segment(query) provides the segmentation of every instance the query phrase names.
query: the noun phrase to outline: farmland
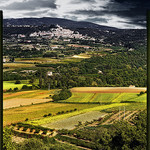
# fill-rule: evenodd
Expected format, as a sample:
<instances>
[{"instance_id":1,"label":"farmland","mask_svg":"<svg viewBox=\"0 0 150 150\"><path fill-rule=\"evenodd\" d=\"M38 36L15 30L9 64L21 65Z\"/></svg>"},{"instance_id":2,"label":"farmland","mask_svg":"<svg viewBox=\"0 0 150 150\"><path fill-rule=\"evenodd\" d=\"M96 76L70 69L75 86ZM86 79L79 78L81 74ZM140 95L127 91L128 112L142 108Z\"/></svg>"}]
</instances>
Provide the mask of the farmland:
<instances>
[{"instance_id":1,"label":"farmland","mask_svg":"<svg viewBox=\"0 0 150 150\"><path fill-rule=\"evenodd\" d=\"M3 120L4 126L16 122L25 121L26 117L27 118L30 120L39 118L39 119L43 117L45 114L52 113L52 115L54 115L59 112L62 111L69 111L73 109L77 108L77 110L81 110L91 108L97 106L97 104L91 104L93 105L85 104L79 104L81 105L75 104L69 104L51 103L45 103L41 104L36 104L32 105L19 107L17 108L13 108L4 110L3 115L4 113L4 118Z\"/></svg>"},{"instance_id":2,"label":"farmland","mask_svg":"<svg viewBox=\"0 0 150 150\"><path fill-rule=\"evenodd\" d=\"M76 88L72 88L71 91L74 92L89 93L137 93L142 91L146 91L146 88L136 87L132 88L128 87L74 87Z\"/></svg>"},{"instance_id":3,"label":"farmland","mask_svg":"<svg viewBox=\"0 0 150 150\"><path fill-rule=\"evenodd\" d=\"M48 117L35 120L29 121L27 122L30 124L36 125L40 125L44 124L43 125L51 123L51 122L60 120L74 116L78 116L77 115L89 112L96 111L102 111L109 108L115 108L113 107L118 108L120 106L127 106L130 104L122 103L115 103L117 104L102 105L103 106L99 105L91 108L84 109L79 111L79 110L77 111L65 114L63 114L56 116Z\"/></svg>"},{"instance_id":4,"label":"farmland","mask_svg":"<svg viewBox=\"0 0 150 150\"><path fill-rule=\"evenodd\" d=\"M28 63L31 68L34 64L35 63L45 63L50 64L63 63L61 64L65 63L74 62L79 62L83 59L85 58L89 58L89 56L83 54L81 55L77 56L79 55L77 55L69 57L59 59L47 58L37 57L39 58L16 58L16 62L18 63L18 66L22 64L23 65L24 63ZM23 67L25 66L21 66L19 67ZM7 66L6 64L5 66Z\"/></svg>"},{"instance_id":5,"label":"farmland","mask_svg":"<svg viewBox=\"0 0 150 150\"><path fill-rule=\"evenodd\" d=\"M3 97L4 101L3 104L3 108L6 109L15 107L19 107L25 105L29 105L33 104L31 105L38 103L42 103L47 102L52 100L50 96L49 98L49 95L53 95L53 94L55 90L49 90L51 91L45 90L32 90L28 91L22 91L14 93L4 93Z\"/></svg>"},{"instance_id":6,"label":"farmland","mask_svg":"<svg viewBox=\"0 0 150 150\"><path fill-rule=\"evenodd\" d=\"M81 88L72 88L71 91L73 92L72 97L71 97L68 99L61 102L66 102L83 103L94 103L98 102L101 103L105 103L128 102L146 102L146 94L139 96L138 97L138 92L144 91L147 89L143 88L127 88L117 87L113 88L105 87L101 88L97 87L83 87L85 88L79 87Z\"/></svg>"},{"instance_id":7,"label":"farmland","mask_svg":"<svg viewBox=\"0 0 150 150\"><path fill-rule=\"evenodd\" d=\"M58 129L67 129L71 130L71 129L75 128L75 125L78 125L79 122L84 122L91 121L95 119L99 119L101 117L105 117L103 116L107 114L103 113L102 113L98 111L93 111L89 112L81 114L74 116L61 120L55 121L49 124L43 125L41 126L46 127Z\"/></svg>"},{"instance_id":8,"label":"farmland","mask_svg":"<svg viewBox=\"0 0 150 150\"><path fill-rule=\"evenodd\" d=\"M74 36L66 37L51 36L49 31L52 27L56 31L64 31L63 27L56 26L56 27L51 26L47 28L43 25L38 27L22 27L26 30L20 36L20 27L15 27L17 34L7 34L4 39L4 48L3 67L4 71L3 75L4 83L3 105L4 109L4 126L14 126L14 134L17 136L23 135L28 139L32 135L42 139L46 137L46 142L51 144L53 142L74 144L76 148L91 149L120 149L124 143L126 144L122 149L140 149L134 145L139 144L143 149L145 132L144 117L145 113L141 115L146 108L146 99L147 95L146 88L146 58L145 43L141 41L141 34L144 38L144 33L139 32L140 37L134 32L126 30L128 39L124 40L124 32L120 31L123 36L117 36L121 33L115 29L115 32L104 30L96 30L91 34L92 29L84 28L83 32L87 36L77 34L73 31ZM136 41L132 40L133 35L136 37ZM119 144L113 144L119 140ZM119 125L115 125L118 120ZM53 131L48 135L48 131ZM91 35L86 34L87 31ZM33 34L33 29L36 34ZM134 135L133 140L131 135ZM96 33L98 35L93 37ZM114 147L118 145L121 147ZM41 31L46 29L46 31Z\"/></svg>"},{"instance_id":9,"label":"farmland","mask_svg":"<svg viewBox=\"0 0 150 150\"><path fill-rule=\"evenodd\" d=\"M4 67L9 67L9 69L13 69L12 70L20 68L28 68L35 67L35 65L33 64L19 63L6 63L5 62Z\"/></svg>"},{"instance_id":10,"label":"farmland","mask_svg":"<svg viewBox=\"0 0 150 150\"><path fill-rule=\"evenodd\" d=\"M50 102L49 101L53 100L48 96L54 94L56 90L32 90L28 91L22 91L15 93L4 93L4 108L11 108L11 109L4 110L4 123L5 125L10 123L19 121L23 121L27 118L30 120L27 122L36 125L46 125L46 126L51 123L57 121L61 121L62 119L66 119L71 117L76 116L80 118L80 115L86 113L90 112L91 113L94 111L100 111L105 113L119 110L120 106L122 110L125 105L126 110L130 111L141 110L145 109L146 107L146 94L145 94L138 96L138 93L97 93L93 93L89 93L73 92L72 97L66 100L62 100L58 103ZM74 112L69 112L65 114L56 115L56 113L63 111L68 111L75 108L78 110ZM49 113L53 114L54 115L49 117L43 118L42 116ZM29 105L30 106L25 106L25 105ZM13 107L18 107L16 108L12 108ZM49 102L47 103L44 102ZM37 103L42 103L40 104Z\"/></svg>"}]
</instances>

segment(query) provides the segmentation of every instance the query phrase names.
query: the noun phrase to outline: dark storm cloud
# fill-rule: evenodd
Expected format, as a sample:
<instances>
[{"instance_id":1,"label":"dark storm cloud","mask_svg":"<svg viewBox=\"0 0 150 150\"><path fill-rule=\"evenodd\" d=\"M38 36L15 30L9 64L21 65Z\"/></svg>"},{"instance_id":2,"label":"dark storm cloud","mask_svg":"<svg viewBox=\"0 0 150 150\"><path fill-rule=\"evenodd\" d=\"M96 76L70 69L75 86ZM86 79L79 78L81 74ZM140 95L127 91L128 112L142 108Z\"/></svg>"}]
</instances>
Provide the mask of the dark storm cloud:
<instances>
[{"instance_id":1,"label":"dark storm cloud","mask_svg":"<svg viewBox=\"0 0 150 150\"><path fill-rule=\"evenodd\" d=\"M150 10L150 1L146 0L141 0L143 1L139 0L112 0L111 3L112 1L111 5L107 5L104 10L103 13L109 14L113 14L120 17L125 18L129 20L129 24L134 24L139 25L145 27L146 23L146 13L149 8ZM128 9L122 9L122 7L126 8Z\"/></svg>"},{"instance_id":2,"label":"dark storm cloud","mask_svg":"<svg viewBox=\"0 0 150 150\"><path fill-rule=\"evenodd\" d=\"M90 9L86 10L77 10L72 13L79 15L84 15L88 17L97 16L114 15L119 17L124 18L128 20L129 21L124 23L139 25L143 27L147 26L146 25L146 12L149 8L150 10L150 1L146 0L111 0L107 5L99 7L103 9L98 10L94 10Z\"/></svg>"},{"instance_id":3,"label":"dark storm cloud","mask_svg":"<svg viewBox=\"0 0 150 150\"><path fill-rule=\"evenodd\" d=\"M3 9L12 10L34 10L38 8L49 8L56 9L57 7L56 3L55 5L55 0L50 0L52 1L48 0L35 0L37 1L33 0L28 0L30 1L16 2L12 3L4 7L3 8Z\"/></svg>"}]
</instances>

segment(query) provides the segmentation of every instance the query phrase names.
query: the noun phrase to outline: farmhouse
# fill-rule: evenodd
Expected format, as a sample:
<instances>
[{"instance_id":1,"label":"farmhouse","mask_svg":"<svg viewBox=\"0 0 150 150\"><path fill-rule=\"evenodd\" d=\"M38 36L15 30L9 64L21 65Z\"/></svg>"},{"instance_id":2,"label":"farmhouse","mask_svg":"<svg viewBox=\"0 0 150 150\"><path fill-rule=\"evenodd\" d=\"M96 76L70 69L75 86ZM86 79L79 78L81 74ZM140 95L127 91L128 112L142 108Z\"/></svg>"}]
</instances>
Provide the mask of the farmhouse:
<instances>
[{"instance_id":1,"label":"farmhouse","mask_svg":"<svg viewBox=\"0 0 150 150\"><path fill-rule=\"evenodd\" d=\"M54 74L50 71L48 71L47 74L48 76L52 76Z\"/></svg>"},{"instance_id":2,"label":"farmhouse","mask_svg":"<svg viewBox=\"0 0 150 150\"><path fill-rule=\"evenodd\" d=\"M131 85L128 87L132 88L135 88L135 85Z\"/></svg>"}]
</instances>

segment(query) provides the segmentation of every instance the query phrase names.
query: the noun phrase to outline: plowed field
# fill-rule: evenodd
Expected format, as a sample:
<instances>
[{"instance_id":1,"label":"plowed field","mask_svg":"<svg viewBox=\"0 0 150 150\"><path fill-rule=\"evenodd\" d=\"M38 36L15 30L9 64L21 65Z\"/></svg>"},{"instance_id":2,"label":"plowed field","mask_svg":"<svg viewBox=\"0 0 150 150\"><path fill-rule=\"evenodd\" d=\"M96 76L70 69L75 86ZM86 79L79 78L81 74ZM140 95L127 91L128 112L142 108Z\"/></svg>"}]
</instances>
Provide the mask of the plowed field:
<instances>
[{"instance_id":1,"label":"plowed field","mask_svg":"<svg viewBox=\"0 0 150 150\"><path fill-rule=\"evenodd\" d=\"M136 87L135 88L129 87L79 87L77 88L72 88L71 91L74 92L89 93L138 93L142 91L146 91L146 88L142 88Z\"/></svg>"}]
</instances>

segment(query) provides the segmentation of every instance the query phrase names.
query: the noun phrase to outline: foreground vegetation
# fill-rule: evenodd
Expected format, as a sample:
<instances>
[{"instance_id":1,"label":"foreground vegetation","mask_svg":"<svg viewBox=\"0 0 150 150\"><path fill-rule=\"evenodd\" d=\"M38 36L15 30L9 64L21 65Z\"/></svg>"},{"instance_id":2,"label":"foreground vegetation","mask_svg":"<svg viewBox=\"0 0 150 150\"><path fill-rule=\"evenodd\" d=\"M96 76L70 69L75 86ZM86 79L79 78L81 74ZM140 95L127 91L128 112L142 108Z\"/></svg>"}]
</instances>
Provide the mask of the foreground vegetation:
<instances>
[{"instance_id":1,"label":"foreground vegetation","mask_svg":"<svg viewBox=\"0 0 150 150\"><path fill-rule=\"evenodd\" d=\"M18 144L12 143L11 139L12 137L12 133L10 129L6 128L5 127L4 136L4 143L3 147L8 150L12 150L31 149L43 150L48 148L49 149L77 149L88 148L98 150L102 150L117 149L122 150L127 149L131 150L136 149L146 150L146 120L147 116L146 114L146 110L144 110L139 113L132 121L132 125L125 121L115 122L114 124L107 126L102 126L90 128L88 127L81 128L77 128L73 130L59 130L57 135L53 138L48 137L40 139L40 135L38 138L32 138L27 140L22 143ZM61 144L64 140L65 144ZM69 144L73 144L74 146L69 145ZM81 146L80 148L77 146Z\"/></svg>"}]
</instances>

